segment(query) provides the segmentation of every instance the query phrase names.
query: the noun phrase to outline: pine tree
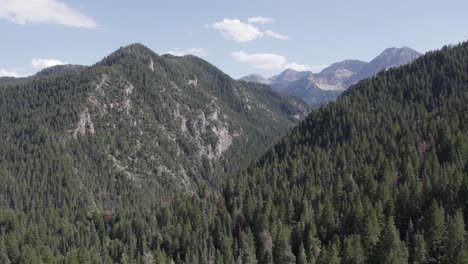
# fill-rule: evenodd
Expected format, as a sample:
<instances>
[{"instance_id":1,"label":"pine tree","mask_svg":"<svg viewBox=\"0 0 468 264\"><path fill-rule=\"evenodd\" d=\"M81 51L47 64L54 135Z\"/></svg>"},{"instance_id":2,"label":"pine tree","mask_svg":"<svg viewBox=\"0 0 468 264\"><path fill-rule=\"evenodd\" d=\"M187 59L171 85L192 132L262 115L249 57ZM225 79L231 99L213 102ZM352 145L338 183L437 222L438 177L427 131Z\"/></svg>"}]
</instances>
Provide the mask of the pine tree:
<instances>
[{"instance_id":1,"label":"pine tree","mask_svg":"<svg viewBox=\"0 0 468 264\"><path fill-rule=\"evenodd\" d=\"M224 258L220 250L218 250L220 249L216 250L216 259L215 263L218 264L224 264Z\"/></svg>"},{"instance_id":2,"label":"pine tree","mask_svg":"<svg viewBox=\"0 0 468 264\"><path fill-rule=\"evenodd\" d=\"M322 249L317 261L317 264L339 264L341 263L341 259L339 256L339 252L337 247L333 242L332 244L327 247L327 248Z\"/></svg>"},{"instance_id":3,"label":"pine tree","mask_svg":"<svg viewBox=\"0 0 468 264\"><path fill-rule=\"evenodd\" d=\"M376 245L379 239L379 237L381 230L377 216L375 210L371 207L369 213L367 216L363 224L363 239L365 248L367 252L370 252Z\"/></svg>"},{"instance_id":4,"label":"pine tree","mask_svg":"<svg viewBox=\"0 0 468 264\"><path fill-rule=\"evenodd\" d=\"M424 238L428 246L429 258L436 261L440 261L445 249L444 241L446 240L446 228L444 218L444 210L439 206L435 200L427 210L424 219Z\"/></svg>"},{"instance_id":5,"label":"pine tree","mask_svg":"<svg viewBox=\"0 0 468 264\"><path fill-rule=\"evenodd\" d=\"M400 239L398 232L395 226L393 217L388 217L384 227L383 228L379 241L374 252L374 259L376 263L385 264L402 264L407 263L407 257L406 257L404 245Z\"/></svg>"},{"instance_id":6,"label":"pine tree","mask_svg":"<svg viewBox=\"0 0 468 264\"><path fill-rule=\"evenodd\" d=\"M464 264L468 264L468 253L465 242L466 238L465 223L464 225L463 215L461 210L457 210L454 216L450 221L448 225L448 232L445 244L446 248L445 256L443 258L443 263Z\"/></svg>"},{"instance_id":7,"label":"pine tree","mask_svg":"<svg viewBox=\"0 0 468 264\"><path fill-rule=\"evenodd\" d=\"M366 261L366 257L364 249L359 235L353 235L345 237L344 242L343 263L348 264L356 264L365 263Z\"/></svg>"},{"instance_id":8,"label":"pine tree","mask_svg":"<svg viewBox=\"0 0 468 264\"><path fill-rule=\"evenodd\" d=\"M11 233L5 236L5 244L7 251L9 260L13 262L17 262L19 259L20 255L20 251L18 243L18 241L15 234L13 233Z\"/></svg>"},{"instance_id":9,"label":"pine tree","mask_svg":"<svg viewBox=\"0 0 468 264\"><path fill-rule=\"evenodd\" d=\"M307 255L306 257L304 246L302 242L301 241L298 254L297 259L297 264L307 264Z\"/></svg>"},{"instance_id":10,"label":"pine tree","mask_svg":"<svg viewBox=\"0 0 468 264\"><path fill-rule=\"evenodd\" d=\"M293 253L292 252L289 240L289 232L284 227L280 227L280 229L274 242L273 253L274 264L275 263L292 264L296 264L296 259Z\"/></svg>"},{"instance_id":11,"label":"pine tree","mask_svg":"<svg viewBox=\"0 0 468 264\"><path fill-rule=\"evenodd\" d=\"M414 236L414 240L412 250L412 257L411 255L412 262L410 263L417 264L423 264L428 263L428 259L427 246L425 242L424 237L423 235L418 233Z\"/></svg>"},{"instance_id":12,"label":"pine tree","mask_svg":"<svg viewBox=\"0 0 468 264\"><path fill-rule=\"evenodd\" d=\"M246 233L241 233L241 246L240 244L241 250L241 255L242 263L249 264L255 264L258 262L256 257L254 239L252 232L251 232L249 228Z\"/></svg>"},{"instance_id":13,"label":"pine tree","mask_svg":"<svg viewBox=\"0 0 468 264\"><path fill-rule=\"evenodd\" d=\"M4 242L3 239L0 239L0 263L6 263L6 264L10 263L10 259L9 259L6 247Z\"/></svg>"}]
</instances>

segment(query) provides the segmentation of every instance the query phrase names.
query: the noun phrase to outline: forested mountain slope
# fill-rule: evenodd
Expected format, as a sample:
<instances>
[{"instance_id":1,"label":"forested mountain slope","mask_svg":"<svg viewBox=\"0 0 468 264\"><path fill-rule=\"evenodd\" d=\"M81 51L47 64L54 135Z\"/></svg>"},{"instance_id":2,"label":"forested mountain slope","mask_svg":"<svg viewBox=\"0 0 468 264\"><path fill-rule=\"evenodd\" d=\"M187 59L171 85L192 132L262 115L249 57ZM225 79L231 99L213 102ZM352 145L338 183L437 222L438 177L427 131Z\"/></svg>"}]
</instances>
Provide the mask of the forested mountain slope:
<instances>
[{"instance_id":1,"label":"forested mountain slope","mask_svg":"<svg viewBox=\"0 0 468 264\"><path fill-rule=\"evenodd\" d=\"M61 144L71 152L77 150L67 145L91 141L100 155L104 155L114 168L118 168L130 178L138 181L142 179L160 177L162 181L172 181L191 190L193 181L210 179L213 173L230 175L247 164L251 158L257 156L303 116L307 109L305 104L292 98L280 95L266 86L242 83L235 81L208 63L195 57L159 56L141 45L135 44L115 52L91 68L53 68L43 71L30 81L16 87L5 88L1 95L2 124L5 150L36 143L32 135L43 138L36 145ZM69 153L79 174L96 174L91 168L73 153ZM256 144L260 148L252 149L247 144ZM31 154L28 150L17 152ZM6 164L13 161L5 159Z\"/></svg>"},{"instance_id":2,"label":"forested mountain slope","mask_svg":"<svg viewBox=\"0 0 468 264\"><path fill-rule=\"evenodd\" d=\"M35 241L28 240L29 235L39 236L51 255L75 254L72 249L89 246L76 236L83 232L82 227L91 232L90 225L84 227L80 224L95 212L128 212L135 203L160 207L165 199L176 193L188 196L198 190L198 185L215 186L247 165L270 147L308 112L307 104L295 98L282 95L265 85L237 82L205 61L192 56L177 57L168 55L159 56L139 43L118 50L91 67L55 68L38 75L0 88L0 232L2 236L0 251L4 254L6 244L8 257L4 255L0 262L25 263L20 254L23 250L33 250L42 255ZM11 247L19 247L19 252L13 252Z\"/></svg>"},{"instance_id":3,"label":"forested mountain slope","mask_svg":"<svg viewBox=\"0 0 468 264\"><path fill-rule=\"evenodd\" d=\"M386 71L353 87L335 102L313 112L286 137L264 156L259 163L228 184L224 191L227 207L235 227L234 235L241 239L245 236L252 236L250 247L254 257L261 263L331 263L464 263L468 261L465 223L468 217L468 42L458 46L430 53L407 66Z\"/></svg>"},{"instance_id":4,"label":"forested mountain slope","mask_svg":"<svg viewBox=\"0 0 468 264\"><path fill-rule=\"evenodd\" d=\"M354 263L467 263L466 223L468 210L468 42L457 46L428 53L410 65L383 72L354 86L336 101L314 111L254 165L228 181L219 192L202 183L198 184L193 193L179 192L153 193L154 183L146 180L145 187L128 178L125 167L116 165L106 154L96 155L103 144L98 136L98 123L94 123L95 136L78 136L77 141L58 137L57 129L75 123L83 108L78 102L88 103L88 94L81 89L61 89L51 102L73 109L72 113L63 112L52 103L38 104L35 100L46 100L52 86L39 85L33 90L17 88L24 97L15 97L25 108L0 117L2 141L11 147L1 152L0 217L0 263L26 263L30 262L61 263ZM114 63L124 56L117 52L97 65L111 68L108 74L121 69L133 70ZM56 111L57 115L47 115L42 119L27 118L41 110ZM108 152L116 158L127 148L119 147ZM92 80L103 75L99 72L81 76ZM12 99L1 103L2 108L16 104ZM89 123L85 122L84 135L92 133ZM14 125L12 133L3 125L6 121ZM98 173L84 177L90 168ZM81 167L77 167L73 157L79 157ZM75 87L71 79L67 87Z\"/></svg>"}]
</instances>

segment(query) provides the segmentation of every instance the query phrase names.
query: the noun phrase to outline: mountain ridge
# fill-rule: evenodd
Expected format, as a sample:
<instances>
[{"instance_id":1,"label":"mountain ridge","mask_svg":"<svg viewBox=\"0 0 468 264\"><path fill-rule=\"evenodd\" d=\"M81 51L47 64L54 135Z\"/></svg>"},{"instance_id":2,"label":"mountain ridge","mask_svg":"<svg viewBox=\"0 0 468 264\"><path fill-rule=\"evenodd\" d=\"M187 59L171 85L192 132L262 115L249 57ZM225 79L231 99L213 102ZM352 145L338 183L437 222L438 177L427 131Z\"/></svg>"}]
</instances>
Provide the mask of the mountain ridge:
<instances>
[{"instance_id":1,"label":"mountain ridge","mask_svg":"<svg viewBox=\"0 0 468 264\"><path fill-rule=\"evenodd\" d=\"M388 48L383 51L376 57L372 61L368 62L350 59L334 63L318 73L313 73L309 71L298 72L292 69L287 69L280 73L267 79L272 87L279 91L289 94L297 96L299 87L296 87L297 83L296 81L300 79L309 79L309 81L313 81L316 86L323 91L315 90L315 97L313 89L309 92L307 97L301 98L314 105L319 105L335 99L340 93L336 91L343 91L359 81L373 76L382 70L407 64L422 55L411 48L405 46L401 48ZM257 79L243 77L245 81L257 82ZM307 80L303 80L301 83L306 84ZM289 85L294 82L296 82L296 85ZM305 85L310 88L310 85ZM323 96L328 93L328 96ZM304 90L306 87L302 87Z\"/></svg>"}]
</instances>

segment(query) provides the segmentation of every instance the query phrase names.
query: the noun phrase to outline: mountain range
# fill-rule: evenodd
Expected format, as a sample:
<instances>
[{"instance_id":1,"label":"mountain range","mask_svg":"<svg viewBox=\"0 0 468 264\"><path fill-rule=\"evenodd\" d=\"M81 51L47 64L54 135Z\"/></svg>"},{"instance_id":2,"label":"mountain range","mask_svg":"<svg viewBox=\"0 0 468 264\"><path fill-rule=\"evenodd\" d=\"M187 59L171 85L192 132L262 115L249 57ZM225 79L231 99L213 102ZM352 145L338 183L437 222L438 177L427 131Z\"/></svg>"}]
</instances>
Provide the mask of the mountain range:
<instances>
[{"instance_id":1,"label":"mountain range","mask_svg":"<svg viewBox=\"0 0 468 264\"><path fill-rule=\"evenodd\" d=\"M368 63L360 60L346 60L332 64L318 73L313 73L309 71L296 71L292 69L287 69L278 75L266 79L259 75L255 74L240 78L240 80L271 85L275 89L284 93L296 96L304 100L314 107L335 99L345 90L359 81L373 76L381 71L407 64L418 58L421 54L411 48L405 47L401 48L388 48Z\"/></svg>"},{"instance_id":2,"label":"mountain range","mask_svg":"<svg viewBox=\"0 0 468 264\"><path fill-rule=\"evenodd\" d=\"M298 98L276 91L268 85L234 80L206 61L193 56L158 55L141 44L133 44L120 48L90 67L58 66L28 78L9 78L0 87L0 263L147 263L306 264L373 263L392 264L421 263L466 263L468 256L468 130L468 42L426 53L411 64L384 70L351 86L334 101L313 110ZM289 71L277 79L289 80L295 93L309 96L308 91L322 89L312 81L314 74ZM340 72L345 77L351 71L363 71L367 64L351 61L327 70L324 74Z\"/></svg>"}]
</instances>

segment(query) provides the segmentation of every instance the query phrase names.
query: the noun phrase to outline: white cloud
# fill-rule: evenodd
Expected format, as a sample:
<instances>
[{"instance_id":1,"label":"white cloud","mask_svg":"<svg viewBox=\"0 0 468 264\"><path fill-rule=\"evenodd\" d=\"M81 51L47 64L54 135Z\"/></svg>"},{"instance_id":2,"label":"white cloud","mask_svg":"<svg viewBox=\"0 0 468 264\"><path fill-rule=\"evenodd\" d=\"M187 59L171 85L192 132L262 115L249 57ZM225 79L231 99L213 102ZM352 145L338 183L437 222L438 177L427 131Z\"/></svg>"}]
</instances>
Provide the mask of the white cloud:
<instances>
[{"instance_id":1,"label":"white cloud","mask_svg":"<svg viewBox=\"0 0 468 264\"><path fill-rule=\"evenodd\" d=\"M264 34L256 27L246 23L244 23L237 19L226 19L226 18L220 21L207 26L219 30L226 39L233 40L237 42L246 42L251 41L263 36Z\"/></svg>"},{"instance_id":2,"label":"white cloud","mask_svg":"<svg viewBox=\"0 0 468 264\"><path fill-rule=\"evenodd\" d=\"M278 39L285 40L289 38L288 36L275 32L271 30L262 31L257 27L252 24L266 24L275 21L271 18L258 16L249 18L247 23L242 22L238 19L229 19L225 18L221 21L205 26L207 27L217 29L225 38L229 40L233 40L237 42L248 42L266 36Z\"/></svg>"},{"instance_id":3,"label":"white cloud","mask_svg":"<svg viewBox=\"0 0 468 264\"><path fill-rule=\"evenodd\" d=\"M0 0L0 18L6 19L17 24L23 25L29 23L33 23L56 24L70 27L87 28L97 28L97 23L91 18L71 8L64 3L56 0Z\"/></svg>"},{"instance_id":4,"label":"white cloud","mask_svg":"<svg viewBox=\"0 0 468 264\"><path fill-rule=\"evenodd\" d=\"M274 20L273 19L268 17L257 16L255 17L248 18L248 23L253 24L255 23L260 24L265 24L274 22Z\"/></svg>"},{"instance_id":5,"label":"white cloud","mask_svg":"<svg viewBox=\"0 0 468 264\"><path fill-rule=\"evenodd\" d=\"M57 65L60 65L67 64L59 60L53 59L49 59L33 58L31 62L31 66L37 70L39 70Z\"/></svg>"},{"instance_id":6,"label":"white cloud","mask_svg":"<svg viewBox=\"0 0 468 264\"><path fill-rule=\"evenodd\" d=\"M270 30L266 30L265 33L265 35L278 39L285 40L289 38L289 37L275 32Z\"/></svg>"},{"instance_id":7,"label":"white cloud","mask_svg":"<svg viewBox=\"0 0 468 264\"><path fill-rule=\"evenodd\" d=\"M17 72L4 70L5 69L0 69L0 77L19 77L19 74Z\"/></svg>"},{"instance_id":8,"label":"white cloud","mask_svg":"<svg viewBox=\"0 0 468 264\"><path fill-rule=\"evenodd\" d=\"M253 54L249 54L243 51L238 51L231 54L233 58L239 61L247 63L258 69L281 69L285 65L287 61L286 57L280 55L269 53Z\"/></svg>"},{"instance_id":9,"label":"white cloud","mask_svg":"<svg viewBox=\"0 0 468 264\"><path fill-rule=\"evenodd\" d=\"M291 62L293 63L289 63L285 65L284 64L284 69L292 69L296 71L310 71L311 69L312 68L308 65L303 64L299 64L295 62Z\"/></svg>"},{"instance_id":10,"label":"white cloud","mask_svg":"<svg viewBox=\"0 0 468 264\"><path fill-rule=\"evenodd\" d=\"M204 57L208 54L207 53L203 48L192 48L188 49L176 49L167 51L166 53L169 54L176 56L181 56L188 55L188 54L200 57Z\"/></svg>"}]
</instances>

